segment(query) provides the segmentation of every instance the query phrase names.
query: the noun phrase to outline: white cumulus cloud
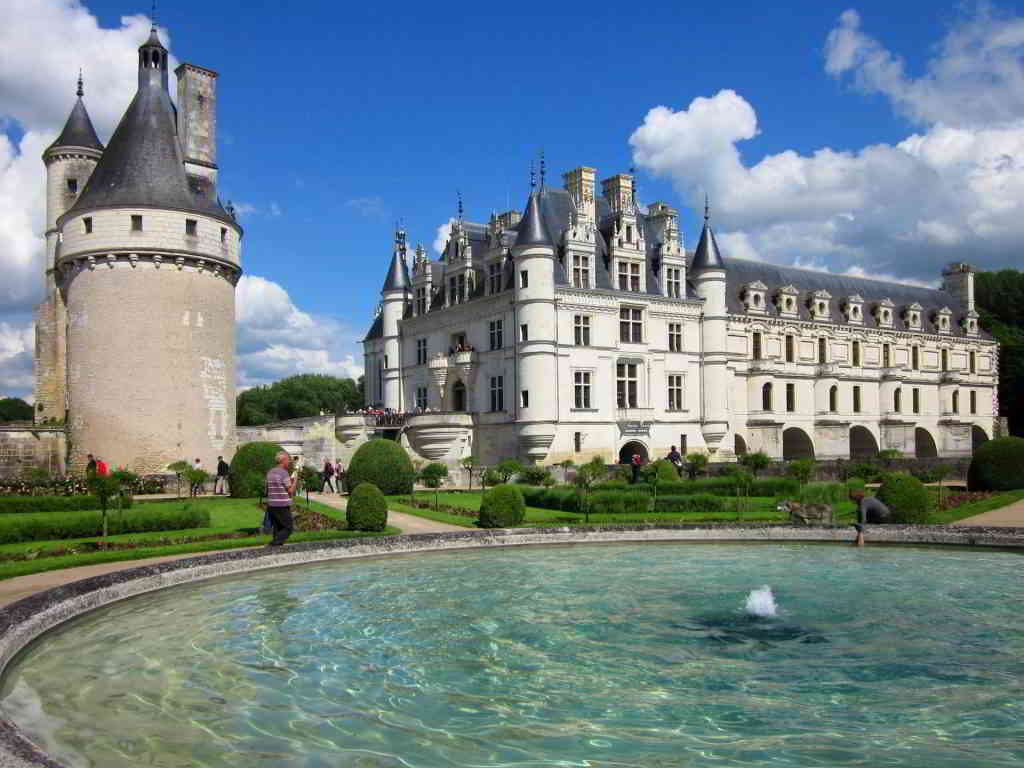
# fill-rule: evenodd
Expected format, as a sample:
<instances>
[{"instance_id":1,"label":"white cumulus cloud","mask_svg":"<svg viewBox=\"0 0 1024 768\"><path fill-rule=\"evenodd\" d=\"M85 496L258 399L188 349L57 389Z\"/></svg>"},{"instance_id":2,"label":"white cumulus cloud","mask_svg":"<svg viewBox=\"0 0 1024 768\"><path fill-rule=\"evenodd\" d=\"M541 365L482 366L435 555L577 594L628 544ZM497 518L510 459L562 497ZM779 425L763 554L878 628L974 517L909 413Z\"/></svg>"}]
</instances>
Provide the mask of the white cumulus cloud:
<instances>
[{"instance_id":1,"label":"white cumulus cloud","mask_svg":"<svg viewBox=\"0 0 1024 768\"><path fill-rule=\"evenodd\" d=\"M447 222L439 226L436 231L436 235L433 244L433 250L439 255L443 253L450 238L451 229L456 221L455 217L450 217Z\"/></svg>"},{"instance_id":2,"label":"white cumulus cloud","mask_svg":"<svg viewBox=\"0 0 1024 768\"><path fill-rule=\"evenodd\" d=\"M32 363L34 346L34 327L31 322L19 324L0 322L0 397L21 397L31 400L30 394L33 383Z\"/></svg>"}]
</instances>

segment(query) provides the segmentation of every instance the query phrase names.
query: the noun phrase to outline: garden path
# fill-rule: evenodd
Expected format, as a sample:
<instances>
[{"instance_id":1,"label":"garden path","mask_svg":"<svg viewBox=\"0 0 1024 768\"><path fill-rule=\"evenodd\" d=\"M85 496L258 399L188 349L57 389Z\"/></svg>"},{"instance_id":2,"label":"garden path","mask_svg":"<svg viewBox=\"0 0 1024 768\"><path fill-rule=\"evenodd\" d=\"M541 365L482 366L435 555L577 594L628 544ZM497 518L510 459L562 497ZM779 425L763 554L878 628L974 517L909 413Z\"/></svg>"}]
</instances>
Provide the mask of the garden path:
<instances>
[{"instance_id":1,"label":"garden path","mask_svg":"<svg viewBox=\"0 0 1024 768\"><path fill-rule=\"evenodd\" d=\"M1006 506L977 515L957 521L952 525L967 526L1016 527L1024 528L1024 500L1019 500Z\"/></svg>"},{"instance_id":2,"label":"garden path","mask_svg":"<svg viewBox=\"0 0 1024 768\"><path fill-rule=\"evenodd\" d=\"M462 531L467 530L462 527L434 521L404 513L388 510L388 524L400 529L403 534L413 534L452 531ZM333 493L310 493L308 497L312 500L341 510L345 509L347 498Z\"/></svg>"}]
</instances>

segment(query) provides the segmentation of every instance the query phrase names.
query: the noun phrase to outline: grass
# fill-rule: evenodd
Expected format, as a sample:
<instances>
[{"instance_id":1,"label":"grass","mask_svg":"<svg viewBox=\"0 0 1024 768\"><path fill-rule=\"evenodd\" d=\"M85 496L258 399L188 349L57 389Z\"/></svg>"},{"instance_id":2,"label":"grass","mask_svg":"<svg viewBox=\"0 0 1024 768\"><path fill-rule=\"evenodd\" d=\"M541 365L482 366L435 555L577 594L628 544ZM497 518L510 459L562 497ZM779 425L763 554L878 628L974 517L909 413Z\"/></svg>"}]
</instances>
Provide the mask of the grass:
<instances>
[{"instance_id":1,"label":"grass","mask_svg":"<svg viewBox=\"0 0 1024 768\"><path fill-rule=\"evenodd\" d=\"M202 498L190 500L159 502L163 504L193 504L210 510L210 527L181 530L125 534L107 537L105 541L141 545L134 549L83 552L53 556L48 553L98 541L97 537L19 543L0 545L0 560L28 553L33 559L0 561L0 580L50 570L119 561L126 561L160 556L262 546L268 542L269 536L258 533L264 514L255 499ZM374 536L383 534L333 530L327 531L295 532L288 541L295 542ZM343 520L343 511L311 501L310 509L338 520ZM390 526L383 535L394 535L400 531ZM232 536L232 538L208 538L216 536ZM175 539L175 543L168 543L168 539Z\"/></svg>"},{"instance_id":2,"label":"grass","mask_svg":"<svg viewBox=\"0 0 1024 768\"><path fill-rule=\"evenodd\" d=\"M931 513L931 521L936 524L949 524L970 517L1007 506L1024 498L1024 489L1020 489L996 494L989 498L965 504L949 509Z\"/></svg>"}]
</instances>

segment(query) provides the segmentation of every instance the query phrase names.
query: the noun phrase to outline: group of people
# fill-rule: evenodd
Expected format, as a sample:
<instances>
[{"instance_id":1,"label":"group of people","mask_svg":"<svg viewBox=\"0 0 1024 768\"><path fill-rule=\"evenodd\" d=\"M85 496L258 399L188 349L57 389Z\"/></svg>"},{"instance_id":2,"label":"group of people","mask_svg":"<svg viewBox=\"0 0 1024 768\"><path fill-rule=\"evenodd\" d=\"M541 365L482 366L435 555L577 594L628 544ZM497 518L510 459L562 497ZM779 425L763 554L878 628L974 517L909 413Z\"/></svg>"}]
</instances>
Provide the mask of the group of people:
<instances>
[{"instance_id":1,"label":"group of people","mask_svg":"<svg viewBox=\"0 0 1024 768\"><path fill-rule=\"evenodd\" d=\"M106 476L110 474L109 468L105 461L98 457L90 453L87 457L86 475L89 477L96 475L101 476Z\"/></svg>"},{"instance_id":2,"label":"group of people","mask_svg":"<svg viewBox=\"0 0 1024 768\"><path fill-rule=\"evenodd\" d=\"M325 459L323 468L321 472L322 488L322 492L327 492L329 487L332 493L343 493L343 485L344 473L340 461L336 461L333 465L329 459Z\"/></svg>"},{"instance_id":3,"label":"group of people","mask_svg":"<svg viewBox=\"0 0 1024 768\"><path fill-rule=\"evenodd\" d=\"M642 469L648 462L640 453L633 453L630 463L632 471L632 481L635 485L639 480L640 473ZM679 476L683 475L684 467L684 459L674 444L672 446L666 458L675 468Z\"/></svg>"},{"instance_id":4,"label":"group of people","mask_svg":"<svg viewBox=\"0 0 1024 768\"><path fill-rule=\"evenodd\" d=\"M214 495L227 495L229 490L228 479L230 472L230 465L225 461L223 456L218 456L214 487ZM202 495L204 485L202 481L197 481L190 484L190 497L196 497ZM202 460L197 456L193 463L193 469L202 471Z\"/></svg>"}]
</instances>

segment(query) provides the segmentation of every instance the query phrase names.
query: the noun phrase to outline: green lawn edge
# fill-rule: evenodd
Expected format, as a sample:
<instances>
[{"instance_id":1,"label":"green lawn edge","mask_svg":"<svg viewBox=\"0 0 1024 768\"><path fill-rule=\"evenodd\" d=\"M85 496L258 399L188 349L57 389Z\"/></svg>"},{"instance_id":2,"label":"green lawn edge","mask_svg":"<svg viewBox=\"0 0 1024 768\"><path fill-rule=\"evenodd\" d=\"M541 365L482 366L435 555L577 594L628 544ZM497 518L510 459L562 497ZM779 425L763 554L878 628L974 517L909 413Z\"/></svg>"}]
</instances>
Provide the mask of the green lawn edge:
<instances>
[{"instance_id":1,"label":"green lawn edge","mask_svg":"<svg viewBox=\"0 0 1024 768\"><path fill-rule=\"evenodd\" d=\"M389 510L406 514L437 522L445 523L468 528L476 528L474 519L461 516L452 515L442 512L436 512L432 509L428 510L409 506L398 501L398 497L388 497L387 501Z\"/></svg>"},{"instance_id":2,"label":"green lawn edge","mask_svg":"<svg viewBox=\"0 0 1024 768\"><path fill-rule=\"evenodd\" d=\"M965 504L939 512L933 512L931 516L932 524L947 524L1007 506L1011 504L1024 499L1024 488L997 494L989 498Z\"/></svg>"}]
</instances>

